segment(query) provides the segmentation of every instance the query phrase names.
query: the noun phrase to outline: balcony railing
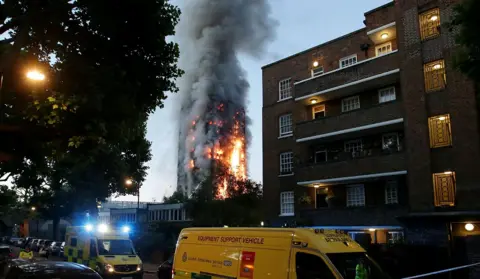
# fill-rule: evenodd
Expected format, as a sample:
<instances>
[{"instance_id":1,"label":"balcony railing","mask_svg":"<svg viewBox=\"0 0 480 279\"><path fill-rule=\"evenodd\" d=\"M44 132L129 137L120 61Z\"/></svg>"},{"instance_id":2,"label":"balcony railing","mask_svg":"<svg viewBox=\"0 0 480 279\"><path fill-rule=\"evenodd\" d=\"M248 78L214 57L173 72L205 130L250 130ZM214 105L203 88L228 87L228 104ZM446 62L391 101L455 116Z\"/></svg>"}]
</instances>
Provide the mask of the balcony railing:
<instances>
[{"instance_id":1,"label":"balcony railing","mask_svg":"<svg viewBox=\"0 0 480 279\"><path fill-rule=\"evenodd\" d=\"M385 103L368 108L341 114L336 116L321 118L309 121L299 122L295 125L295 135L297 139L307 138L313 136L320 135L342 130L380 123L396 119L399 119L403 117L402 103L396 100L395 102Z\"/></svg>"},{"instance_id":2,"label":"balcony railing","mask_svg":"<svg viewBox=\"0 0 480 279\"><path fill-rule=\"evenodd\" d=\"M314 93L320 92L331 89L368 79L373 79L376 77L380 78L384 74L386 74L399 68L399 57L396 50L383 56L375 57L361 61L351 66L344 68L335 70L316 77L305 80L299 81L295 83L295 97L298 99Z\"/></svg>"}]
</instances>

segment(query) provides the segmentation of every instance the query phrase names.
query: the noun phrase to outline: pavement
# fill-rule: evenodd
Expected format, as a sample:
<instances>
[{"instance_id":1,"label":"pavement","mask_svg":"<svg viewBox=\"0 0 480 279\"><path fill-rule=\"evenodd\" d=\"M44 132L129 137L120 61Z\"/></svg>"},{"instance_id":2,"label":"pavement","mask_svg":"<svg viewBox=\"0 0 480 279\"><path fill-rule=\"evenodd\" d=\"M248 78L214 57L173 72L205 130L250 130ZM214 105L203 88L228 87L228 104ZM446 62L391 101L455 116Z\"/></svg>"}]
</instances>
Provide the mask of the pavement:
<instances>
[{"instance_id":1,"label":"pavement","mask_svg":"<svg viewBox=\"0 0 480 279\"><path fill-rule=\"evenodd\" d=\"M143 263L144 271L144 278L147 279L152 279L156 278L156 274L157 270L159 264L145 263ZM38 253L34 252L34 259L37 261L49 260L54 261L62 261L64 260L60 257L54 256L50 256L48 259L44 257L39 257ZM22 248L11 246L13 254L14 254L17 258Z\"/></svg>"}]
</instances>

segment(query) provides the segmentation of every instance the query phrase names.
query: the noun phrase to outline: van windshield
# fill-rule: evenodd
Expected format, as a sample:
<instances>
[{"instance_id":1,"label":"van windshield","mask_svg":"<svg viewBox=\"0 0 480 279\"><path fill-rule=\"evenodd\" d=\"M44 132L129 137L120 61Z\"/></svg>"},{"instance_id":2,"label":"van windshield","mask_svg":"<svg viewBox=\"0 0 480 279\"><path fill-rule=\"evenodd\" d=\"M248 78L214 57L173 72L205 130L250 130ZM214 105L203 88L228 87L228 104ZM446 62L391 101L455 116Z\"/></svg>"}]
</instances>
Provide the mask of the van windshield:
<instances>
[{"instance_id":1,"label":"van windshield","mask_svg":"<svg viewBox=\"0 0 480 279\"><path fill-rule=\"evenodd\" d=\"M112 239L114 240L106 239L98 239L98 249L99 255L134 255L136 254L131 241L127 239Z\"/></svg>"},{"instance_id":2,"label":"van windshield","mask_svg":"<svg viewBox=\"0 0 480 279\"><path fill-rule=\"evenodd\" d=\"M327 256L343 277L345 279L365 278L372 279L390 279L392 278L382 271L379 265L375 262L366 254L362 252L355 253L328 253Z\"/></svg>"}]
</instances>

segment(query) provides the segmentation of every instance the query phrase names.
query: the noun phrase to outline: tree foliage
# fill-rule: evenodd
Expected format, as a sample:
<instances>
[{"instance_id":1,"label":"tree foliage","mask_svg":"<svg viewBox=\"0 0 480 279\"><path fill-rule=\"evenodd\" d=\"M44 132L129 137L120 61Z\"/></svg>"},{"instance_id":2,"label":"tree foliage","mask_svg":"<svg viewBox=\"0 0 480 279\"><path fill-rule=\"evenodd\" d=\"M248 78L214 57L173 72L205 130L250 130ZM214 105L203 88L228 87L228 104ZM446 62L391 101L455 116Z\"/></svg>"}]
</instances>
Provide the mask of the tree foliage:
<instances>
[{"instance_id":1,"label":"tree foliage","mask_svg":"<svg viewBox=\"0 0 480 279\"><path fill-rule=\"evenodd\" d=\"M10 34L10 38L0 42L0 67L4 74L3 101L3 114L5 123L35 134L13 137L10 143L14 158L0 164L0 175L11 174L16 188L27 194L27 201L38 206L46 214L56 218L67 215L74 210L96 209L96 199L104 199L112 194L134 193L136 187L126 188L124 183L127 176L140 185L144 180L147 168L144 164L151 159L150 144L146 139L146 122L150 114L158 107L162 107L167 91L176 92L175 79L183 73L176 65L179 54L178 45L166 41L166 37L174 34L174 28L178 21L180 12L178 8L162 0L137 1L133 0L116 1L112 0L57 0L53 1L33 0L6 0L0 3L0 35ZM41 70L47 77L46 82L33 84L24 79L24 72L31 67Z\"/></svg>"},{"instance_id":2,"label":"tree foliage","mask_svg":"<svg viewBox=\"0 0 480 279\"><path fill-rule=\"evenodd\" d=\"M456 41L459 46L456 53L455 64L462 72L468 76L478 84L480 84L480 34L477 29L480 25L480 18L477 13L480 9L480 1L476 0L464 0L455 7L455 11L453 19L449 27L458 31L456 38Z\"/></svg>"},{"instance_id":3,"label":"tree foliage","mask_svg":"<svg viewBox=\"0 0 480 279\"><path fill-rule=\"evenodd\" d=\"M192 195L187 204L187 210L193 221L193 226L206 226L210 227L223 226L228 226L232 227L259 226L262 220L262 198L263 194L262 189L262 185L251 180L238 180L231 176L227 176L227 181L226 198L222 199L217 198L219 189L223 183L224 175L207 178Z\"/></svg>"},{"instance_id":4,"label":"tree foliage","mask_svg":"<svg viewBox=\"0 0 480 279\"><path fill-rule=\"evenodd\" d=\"M10 189L6 186L0 186L0 213L1 215L5 215L12 211L16 207L18 200L17 194L14 190Z\"/></svg>"},{"instance_id":5,"label":"tree foliage","mask_svg":"<svg viewBox=\"0 0 480 279\"><path fill-rule=\"evenodd\" d=\"M186 195L185 196L181 190L176 190L172 195L168 197L166 195L163 199L163 203L169 204L184 203L188 201L188 197Z\"/></svg>"}]
</instances>

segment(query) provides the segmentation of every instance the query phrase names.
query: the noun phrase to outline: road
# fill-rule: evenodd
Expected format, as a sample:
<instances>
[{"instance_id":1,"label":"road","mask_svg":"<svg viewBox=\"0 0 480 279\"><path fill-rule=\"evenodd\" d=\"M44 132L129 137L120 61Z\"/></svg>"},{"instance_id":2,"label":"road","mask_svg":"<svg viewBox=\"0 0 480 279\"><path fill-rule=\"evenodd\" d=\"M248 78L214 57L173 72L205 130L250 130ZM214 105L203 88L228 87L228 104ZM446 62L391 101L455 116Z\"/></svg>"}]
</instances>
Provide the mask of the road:
<instances>
[{"instance_id":1,"label":"road","mask_svg":"<svg viewBox=\"0 0 480 279\"><path fill-rule=\"evenodd\" d=\"M156 273L156 269L157 265L153 264L144 264L144 268L145 270L144 274L143 279L157 279ZM11 246L12 250L14 254L17 258L20 252L22 250L18 247ZM63 261L62 257L51 256L47 259L51 261ZM46 259L46 258L38 256L39 255L35 252L34 251L34 256L35 260L48 260Z\"/></svg>"}]
</instances>

